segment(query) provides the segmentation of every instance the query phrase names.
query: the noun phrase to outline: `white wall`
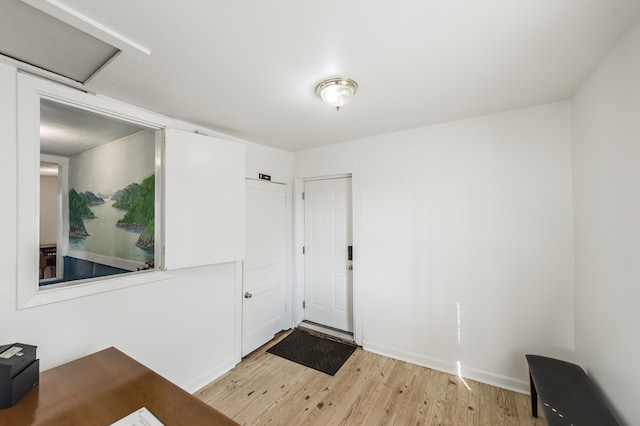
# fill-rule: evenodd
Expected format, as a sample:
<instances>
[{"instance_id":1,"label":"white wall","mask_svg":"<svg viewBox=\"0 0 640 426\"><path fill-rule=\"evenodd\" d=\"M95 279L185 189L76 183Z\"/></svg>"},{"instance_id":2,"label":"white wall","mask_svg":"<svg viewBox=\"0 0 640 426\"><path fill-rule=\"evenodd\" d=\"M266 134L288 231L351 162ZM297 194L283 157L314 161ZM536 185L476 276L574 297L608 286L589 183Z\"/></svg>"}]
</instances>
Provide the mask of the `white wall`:
<instances>
[{"instance_id":1,"label":"white wall","mask_svg":"<svg viewBox=\"0 0 640 426\"><path fill-rule=\"evenodd\" d=\"M194 391L231 367L239 360L239 327L240 314L236 300L240 296L238 271L233 263L170 271L170 279L22 310L16 310L16 224L17 220L16 207L12 200L16 200L16 70L0 63L0 152L0 192L5 202L0 209L0 233L3 237L3 243L0 247L0 270L4 274L0 283L0 343L22 342L37 345L41 371L109 346L116 346L182 387ZM247 150L247 163L274 170L290 179L290 165L282 167L290 156L275 150L267 155L257 156L253 150ZM185 123L178 123L184 129L194 128Z\"/></svg>"},{"instance_id":2,"label":"white wall","mask_svg":"<svg viewBox=\"0 0 640 426\"><path fill-rule=\"evenodd\" d=\"M529 389L525 353L538 353L567 358L573 352L573 246L571 189L570 102L563 102L413 130L293 153L295 179L358 170L353 194L359 204L360 217L354 217L354 227L360 234L360 247L353 247L361 273L359 292L364 348L402 359L456 373L460 361L463 376L523 391Z\"/></svg>"},{"instance_id":3,"label":"white wall","mask_svg":"<svg viewBox=\"0 0 640 426\"><path fill-rule=\"evenodd\" d=\"M575 313L576 355L604 393L623 422L637 424L640 414L637 386L640 379L640 343L637 327L640 323L640 214L640 54L640 21L636 21L575 95L573 117L573 169L575 224Z\"/></svg>"},{"instance_id":4,"label":"white wall","mask_svg":"<svg viewBox=\"0 0 640 426\"><path fill-rule=\"evenodd\" d=\"M246 177L252 179L258 179L258 174L263 173L271 176L272 181L287 184L291 184L292 168L293 154L290 152L272 148L249 142L245 142L245 145L247 154Z\"/></svg>"}]
</instances>

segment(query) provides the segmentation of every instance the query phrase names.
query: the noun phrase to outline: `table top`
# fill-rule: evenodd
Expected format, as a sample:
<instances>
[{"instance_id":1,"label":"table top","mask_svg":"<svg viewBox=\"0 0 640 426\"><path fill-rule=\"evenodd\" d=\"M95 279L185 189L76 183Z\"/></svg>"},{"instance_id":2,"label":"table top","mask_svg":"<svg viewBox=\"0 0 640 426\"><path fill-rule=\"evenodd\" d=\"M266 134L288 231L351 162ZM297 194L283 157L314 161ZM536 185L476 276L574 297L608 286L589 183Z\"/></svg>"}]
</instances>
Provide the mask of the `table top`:
<instances>
[{"instance_id":1,"label":"table top","mask_svg":"<svg viewBox=\"0 0 640 426\"><path fill-rule=\"evenodd\" d=\"M0 410L0 424L15 425L109 425L141 408L145 407L165 425L239 425L237 423L213 408L128 356L113 347L40 373L40 384L13 407Z\"/></svg>"}]
</instances>

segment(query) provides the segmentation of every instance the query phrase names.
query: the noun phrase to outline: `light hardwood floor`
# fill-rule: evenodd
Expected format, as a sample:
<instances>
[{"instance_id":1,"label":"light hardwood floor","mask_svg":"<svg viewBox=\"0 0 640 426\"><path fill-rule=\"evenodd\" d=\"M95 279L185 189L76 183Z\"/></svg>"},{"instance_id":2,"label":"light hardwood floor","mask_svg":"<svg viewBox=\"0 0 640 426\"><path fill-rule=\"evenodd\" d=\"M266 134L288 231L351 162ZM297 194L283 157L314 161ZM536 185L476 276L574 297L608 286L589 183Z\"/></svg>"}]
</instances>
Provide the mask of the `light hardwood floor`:
<instances>
[{"instance_id":1,"label":"light hardwood floor","mask_svg":"<svg viewBox=\"0 0 640 426\"><path fill-rule=\"evenodd\" d=\"M275 339L246 357L238 366L199 391L195 395L241 424L250 425L381 425L385 424L402 425L546 425L542 417L535 419L531 416L529 396L506 390L456 376L357 349L334 377L264 352L289 333L281 333Z\"/></svg>"}]
</instances>

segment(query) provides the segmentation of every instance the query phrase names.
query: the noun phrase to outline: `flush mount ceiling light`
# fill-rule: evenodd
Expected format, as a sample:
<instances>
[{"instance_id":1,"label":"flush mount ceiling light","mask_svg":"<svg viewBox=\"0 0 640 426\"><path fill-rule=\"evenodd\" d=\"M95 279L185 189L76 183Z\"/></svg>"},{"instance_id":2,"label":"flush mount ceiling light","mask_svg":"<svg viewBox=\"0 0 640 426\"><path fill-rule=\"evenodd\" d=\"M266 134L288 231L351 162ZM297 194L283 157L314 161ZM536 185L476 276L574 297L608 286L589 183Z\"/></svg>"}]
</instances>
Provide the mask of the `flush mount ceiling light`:
<instances>
[{"instance_id":1,"label":"flush mount ceiling light","mask_svg":"<svg viewBox=\"0 0 640 426\"><path fill-rule=\"evenodd\" d=\"M318 84L316 88L316 93L326 104L339 110L343 106L349 102L358 89L358 85L354 80L342 77L338 77L325 80Z\"/></svg>"}]
</instances>

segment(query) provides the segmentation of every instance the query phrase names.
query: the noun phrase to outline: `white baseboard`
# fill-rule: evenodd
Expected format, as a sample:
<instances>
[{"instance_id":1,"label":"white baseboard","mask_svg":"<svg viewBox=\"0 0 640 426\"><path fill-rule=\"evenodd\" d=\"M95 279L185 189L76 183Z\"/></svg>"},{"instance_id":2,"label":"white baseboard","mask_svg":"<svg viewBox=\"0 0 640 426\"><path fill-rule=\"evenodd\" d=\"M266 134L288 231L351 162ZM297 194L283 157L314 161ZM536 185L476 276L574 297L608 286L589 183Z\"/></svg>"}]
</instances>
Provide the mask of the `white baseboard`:
<instances>
[{"instance_id":1,"label":"white baseboard","mask_svg":"<svg viewBox=\"0 0 640 426\"><path fill-rule=\"evenodd\" d=\"M457 363L428 357L415 353L400 350L387 346L364 340L363 345L364 350L392 358L455 375L459 375L458 367ZM530 389L529 382L473 368L464 367L462 373L463 377L469 379L509 390L528 395L530 394Z\"/></svg>"},{"instance_id":2,"label":"white baseboard","mask_svg":"<svg viewBox=\"0 0 640 426\"><path fill-rule=\"evenodd\" d=\"M235 367L242 360L233 358L223 363L219 366L212 370L202 375L194 381L189 385L182 388L186 391L193 394Z\"/></svg>"}]
</instances>

